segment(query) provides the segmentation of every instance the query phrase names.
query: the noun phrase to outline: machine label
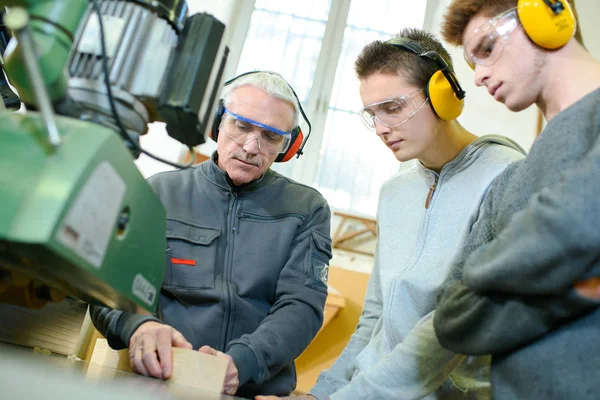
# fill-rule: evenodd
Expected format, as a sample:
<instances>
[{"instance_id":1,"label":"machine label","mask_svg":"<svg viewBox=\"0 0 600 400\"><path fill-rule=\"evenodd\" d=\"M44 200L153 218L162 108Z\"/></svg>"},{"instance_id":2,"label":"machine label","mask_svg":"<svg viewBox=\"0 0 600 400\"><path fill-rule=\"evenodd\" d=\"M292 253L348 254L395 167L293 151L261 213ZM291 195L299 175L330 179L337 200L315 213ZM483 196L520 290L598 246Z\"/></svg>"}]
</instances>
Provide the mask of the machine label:
<instances>
[{"instance_id":1,"label":"machine label","mask_svg":"<svg viewBox=\"0 0 600 400\"><path fill-rule=\"evenodd\" d=\"M72 249L79 255L95 267L99 269L103 261L108 244L114 231L121 205L126 192L126 184L116 171L107 161L103 161L95 169L77 196L68 212L62 226L57 232L57 240L64 245Z\"/></svg>"},{"instance_id":2,"label":"machine label","mask_svg":"<svg viewBox=\"0 0 600 400\"><path fill-rule=\"evenodd\" d=\"M153 303L156 296L156 288L145 278L141 274L137 274L134 279L132 287L132 292L145 303L151 306Z\"/></svg>"}]
</instances>

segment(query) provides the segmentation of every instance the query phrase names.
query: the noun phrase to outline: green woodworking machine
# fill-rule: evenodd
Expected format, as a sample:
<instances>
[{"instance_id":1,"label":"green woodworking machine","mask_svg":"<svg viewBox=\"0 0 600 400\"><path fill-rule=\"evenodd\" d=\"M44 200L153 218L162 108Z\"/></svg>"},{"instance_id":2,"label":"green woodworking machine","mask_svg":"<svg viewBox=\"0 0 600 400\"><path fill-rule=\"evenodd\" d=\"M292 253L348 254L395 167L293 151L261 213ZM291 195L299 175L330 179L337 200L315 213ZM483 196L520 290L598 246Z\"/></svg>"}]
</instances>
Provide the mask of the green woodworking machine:
<instances>
[{"instance_id":1,"label":"green woodworking machine","mask_svg":"<svg viewBox=\"0 0 600 400\"><path fill-rule=\"evenodd\" d=\"M169 135L190 147L203 143L205 130L210 125L221 85L227 50L224 41L224 25L206 13L189 16L185 0L0 0L0 10L3 14L2 37L9 39L0 53L5 75L18 94L20 110L0 104L0 301L31 307L39 307L49 301L57 301L69 296L129 311L154 311L165 271L166 217L162 205L133 162L144 151L139 145L139 136L147 132L149 122L164 121Z\"/></svg>"}]
</instances>

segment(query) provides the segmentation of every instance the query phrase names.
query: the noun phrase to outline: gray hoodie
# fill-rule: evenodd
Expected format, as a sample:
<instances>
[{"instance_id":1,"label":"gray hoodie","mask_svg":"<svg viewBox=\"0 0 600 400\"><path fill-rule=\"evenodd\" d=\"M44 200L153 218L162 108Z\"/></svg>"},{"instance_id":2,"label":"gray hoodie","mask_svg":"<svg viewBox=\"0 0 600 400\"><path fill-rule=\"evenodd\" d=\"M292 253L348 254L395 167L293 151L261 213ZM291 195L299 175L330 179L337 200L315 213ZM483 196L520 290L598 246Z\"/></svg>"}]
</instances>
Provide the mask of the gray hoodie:
<instances>
[{"instance_id":1,"label":"gray hoodie","mask_svg":"<svg viewBox=\"0 0 600 400\"><path fill-rule=\"evenodd\" d=\"M468 359L444 350L436 340L433 330L431 314L435 306L437 290L446 274L448 263L452 258L464 233L468 218L475 210L491 180L510 163L523 158L524 151L515 143L503 137L490 135L479 138L466 147L451 161L444 166L439 174L418 164L397 174L383 185L380 195L378 210L378 244L375 257L375 263L365 299L363 312L355 332L342 354L330 369L323 372L310 392L319 399L414 399L426 397L471 397L478 394L489 395L489 385L487 377L489 362L488 358ZM452 371L454 375L449 381L448 376Z\"/></svg>"}]
</instances>

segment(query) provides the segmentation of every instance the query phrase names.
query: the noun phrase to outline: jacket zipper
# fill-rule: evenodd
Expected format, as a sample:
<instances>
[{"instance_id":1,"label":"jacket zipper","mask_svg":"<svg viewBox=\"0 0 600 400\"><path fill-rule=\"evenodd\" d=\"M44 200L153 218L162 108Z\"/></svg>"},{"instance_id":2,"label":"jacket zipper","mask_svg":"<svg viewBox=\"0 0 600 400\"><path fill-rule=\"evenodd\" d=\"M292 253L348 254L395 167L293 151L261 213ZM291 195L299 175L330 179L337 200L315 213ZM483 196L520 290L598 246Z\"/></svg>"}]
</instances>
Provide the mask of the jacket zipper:
<instances>
[{"instance_id":1,"label":"jacket zipper","mask_svg":"<svg viewBox=\"0 0 600 400\"><path fill-rule=\"evenodd\" d=\"M230 210L232 211L229 216L231 223L231 234L227 236L229 241L228 246L229 251L223 275L224 277L224 287L227 297L227 301L224 321L225 327L225 333L222 338L222 342L221 348L224 353L226 350L226 346L229 341L230 320L232 313L232 299L231 288L229 283L231 275L233 252L235 233L237 229L236 224L236 217L235 208L237 207L238 193L232 192L231 194L232 198L232 202Z\"/></svg>"},{"instance_id":2,"label":"jacket zipper","mask_svg":"<svg viewBox=\"0 0 600 400\"><path fill-rule=\"evenodd\" d=\"M432 197L437 187L439 177L436 173L435 175L434 182L430 188L426 199L425 206L426 209L429 209Z\"/></svg>"},{"instance_id":3,"label":"jacket zipper","mask_svg":"<svg viewBox=\"0 0 600 400\"><path fill-rule=\"evenodd\" d=\"M405 271L412 269L415 266L422 254L426 241L428 221L430 215L427 211L426 214L421 225L421 230L419 233L419 240L416 242L419 248L415 250L405 268L403 268L393 281L393 282L389 289L389 294L394 293L398 280L398 276ZM434 181L429 189L424 207L428 210L431 205L431 202L439 181L440 176L437 172L430 171L434 176ZM385 329L391 340L398 342L396 334L393 329ZM387 319L390 318L388 314Z\"/></svg>"}]
</instances>

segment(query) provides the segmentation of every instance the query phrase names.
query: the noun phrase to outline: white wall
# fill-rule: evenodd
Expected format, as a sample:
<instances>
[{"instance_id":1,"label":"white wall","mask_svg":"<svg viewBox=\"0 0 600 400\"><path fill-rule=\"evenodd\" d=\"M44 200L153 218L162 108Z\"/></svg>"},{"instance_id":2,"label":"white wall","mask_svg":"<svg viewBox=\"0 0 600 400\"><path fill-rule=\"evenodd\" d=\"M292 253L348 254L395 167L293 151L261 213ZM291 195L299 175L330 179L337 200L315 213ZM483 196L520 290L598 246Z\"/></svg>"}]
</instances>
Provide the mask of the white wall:
<instances>
[{"instance_id":1,"label":"white wall","mask_svg":"<svg viewBox=\"0 0 600 400\"><path fill-rule=\"evenodd\" d=\"M579 16L579 20L581 27L581 31L583 35L584 42L587 48L594 57L598 60L600 60L600 26L598 23L600 16L600 1L596 0L577 0L576 3Z\"/></svg>"}]
</instances>

